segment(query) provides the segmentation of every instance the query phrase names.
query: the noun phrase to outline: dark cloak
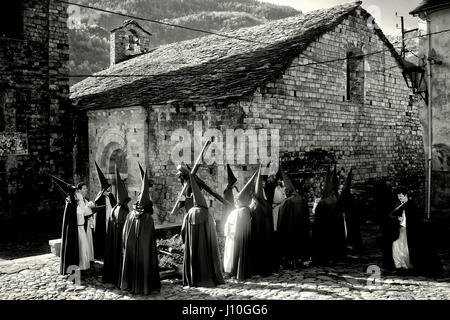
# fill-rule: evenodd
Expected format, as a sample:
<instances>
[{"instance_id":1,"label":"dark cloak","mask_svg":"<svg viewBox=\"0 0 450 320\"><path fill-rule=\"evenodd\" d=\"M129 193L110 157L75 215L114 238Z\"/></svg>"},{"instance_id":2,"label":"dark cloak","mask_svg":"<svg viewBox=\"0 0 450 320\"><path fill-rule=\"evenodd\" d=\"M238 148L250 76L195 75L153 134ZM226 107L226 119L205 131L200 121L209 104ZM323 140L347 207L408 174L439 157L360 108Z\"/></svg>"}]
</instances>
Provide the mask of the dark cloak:
<instances>
[{"instance_id":1,"label":"dark cloak","mask_svg":"<svg viewBox=\"0 0 450 320\"><path fill-rule=\"evenodd\" d=\"M96 215L95 220L95 224L93 237L94 247L94 253L95 259L104 260L106 237L107 226L106 209L106 198L104 197L109 197L111 207L113 207L117 204L115 198L112 193L108 193L101 196L94 202L96 206L105 206L98 210L95 214Z\"/></svg>"},{"instance_id":2,"label":"dark cloak","mask_svg":"<svg viewBox=\"0 0 450 320\"><path fill-rule=\"evenodd\" d=\"M236 278L236 279L241 281L251 277L251 257L250 253L251 237L251 213L248 207L244 206L235 210L238 210L237 215L235 232L234 237L234 244L232 256L232 266L230 274Z\"/></svg>"},{"instance_id":3,"label":"dark cloak","mask_svg":"<svg viewBox=\"0 0 450 320\"><path fill-rule=\"evenodd\" d=\"M181 232L184 244L183 283L191 287L213 287L224 283L220 264L220 260L215 223L213 219L206 208L195 206L189 210L184 219Z\"/></svg>"},{"instance_id":4,"label":"dark cloak","mask_svg":"<svg viewBox=\"0 0 450 320\"><path fill-rule=\"evenodd\" d=\"M106 236L105 255L104 259L103 278L104 282L120 285L122 252L122 237L123 229L129 210L127 205L122 205L119 203L113 207L111 216L106 224L108 224Z\"/></svg>"},{"instance_id":5,"label":"dark cloak","mask_svg":"<svg viewBox=\"0 0 450 320\"><path fill-rule=\"evenodd\" d=\"M153 211L151 206L150 208L140 211L135 209L128 215L124 226L123 235L123 259L121 279L121 283L120 288L136 294L149 294L153 291L158 291L161 286L159 272L154 222L152 215Z\"/></svg>"},{"instance_id":6,"label":"dark cloak","mask_svg":"<svg viewBox=\"0 0 450 320\"><path fill-rule=\"evenodd\" d=\"M79 248L78 237L77 214L77 203L73 195L71 195L66 198L66 203L63 216L62 231L61 239L60 270L60 274L65 275L67 272L67 268L72 265L79 266Z\"/></svg>"},{"instance_id":7,"label":"dark cloak","mask_svg":"<svg viewBox=\"0 0 450 320\"><path fill-rule=\"evenodd\" d=\"M280 255L287 260L293 260L300 259L304 261L309 260L310 254L310 225L309 208L306 200L300 195L295 193L283 201L279 208L278 229Z\"/></svg>"},{"instance_id":8,"label":"dark cloak","mask_svg":"<svg viewBox=\"0 0 450 320\"><path fill-rule=\"evenodd\" d=\"M374 197L375 205L375 211L377 223L379 224L381 235L378 239L378 241L382 254L382 267L386 269L394 269L394 264L392 254L392 244L393 240L392 238L393 234L392 230L394 225L389 217L389 215L395 207L396 200L391 189L387 186L385 182L381 181L376 184Z\"/></svg>"},{"instance_id":9,"label":"dark cloak","mask_svg":"<svg viewBox=\"0 0 450 320\"><path fill-rule=\"evenodd\" d=\"M269 275L274 271L277 262L275 258L274 234L272 210L270 203L266 200L259 197L254 196L254 203L250 208L252 216L251 250L252 262L252 273L264 276Z\"/></svg>"},{"instance_id":10,"label":"dark cloak","mask_svg":"<svg viewBox=\"0 0 450 320\"><path fill-rule=\"evenodd\" d=\"M434 247L429 240L431 235L426 233L426 228L421 216L420 216L418 208L414 201L410 199L405 205L391 214L391 220L393 225L391 236L392 241L396 241L399 237L399 232L400 222L397 217L402 215L403 210L405 211L406 221L406 229L407 239L410 261L414 270L421 274L431 276L437 275L442 271L442 267ZM398 202L396 208L401 204Z\"/></svg>"},{"instance_id":11,"label":"dark cloak","mask_svg":"<svg viewBox=\"0 0 450 320\"><path fill-rule=\"evenodd\" d=\"M345 256L345 249L346 245L345 238L345 233L344 220L342 214L339 213L337 208L338 202L336 195L332 194L321 199L317 205L315 213L312 236L312 258L315 263L328 263L331 261L337 261L342 260Z\"/></svg>"},{"instance_id":12,"label":"dark cloak","mask_svg":"<svg viewBox=\"0 0 450 320\"><path fill-rule=\"evenodd\" d=\"M355 198L351 193L347 192L343 192L338 199L338 215L344 217L345 213L345 221L347 228L347 235L346 242L347 246L352 246L355 252L361 252L362 248L362 240L360 230L360 217L359 212L357 208Z\"/></svg>"}]
</instances>

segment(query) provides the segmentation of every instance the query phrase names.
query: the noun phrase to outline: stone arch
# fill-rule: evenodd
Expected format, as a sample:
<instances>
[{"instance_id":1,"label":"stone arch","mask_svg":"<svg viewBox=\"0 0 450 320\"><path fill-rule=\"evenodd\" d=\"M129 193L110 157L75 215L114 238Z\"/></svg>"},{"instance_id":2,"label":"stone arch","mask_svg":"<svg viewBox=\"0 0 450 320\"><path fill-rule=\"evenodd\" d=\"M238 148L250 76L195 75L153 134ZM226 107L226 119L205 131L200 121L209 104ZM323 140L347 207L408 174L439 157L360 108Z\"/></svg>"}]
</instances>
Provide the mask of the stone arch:
<instances>
[{"instance_id":1,"label":"stone arch","mask_svg":"<svg viewBox=\"0 0 450 320\"><path fill-rule=\"evenodd\" d=\"M113 128L105 131L99 140L95 158L97 163L99 164L101 168L106 168L105 175L106 177L112 185L112 191L115 195L115 166L117 166L121 175L122 179L126 179L128 176L127 151L127 146L125 140L125 134L117 129Z\"/></svg>"}]
</instances>

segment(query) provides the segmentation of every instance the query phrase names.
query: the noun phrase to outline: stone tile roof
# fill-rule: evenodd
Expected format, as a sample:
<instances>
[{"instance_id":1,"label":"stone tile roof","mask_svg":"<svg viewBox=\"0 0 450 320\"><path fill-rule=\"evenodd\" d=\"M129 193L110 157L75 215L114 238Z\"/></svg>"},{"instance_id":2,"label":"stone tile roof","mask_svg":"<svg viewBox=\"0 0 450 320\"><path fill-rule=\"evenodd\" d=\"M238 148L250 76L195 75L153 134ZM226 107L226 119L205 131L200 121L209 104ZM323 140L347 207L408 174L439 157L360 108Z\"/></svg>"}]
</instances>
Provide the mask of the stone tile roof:
<instances>
[{"instance_id":1,"label":"stone tile roof","mask_svg":"<svg viewBox=\"0 0 450 320\"><path fill-rule=\"evenodd\" d=\"M448 7L450 7L450 1L448 0L423 0L416 8L411 11L410 12L411 15L415 15L425 11L429 11L433 10L444 9Z\"/></svg>"},{"instance_id":2,"label":"stone tile roof","mask_svg":"<svg viewBox=\"0 0 450 320\"><path fill-rule=\"evenodd\" d=\"M176 101L191 102L220 101L230 101L252 95L254 90L266 83L277 78L310 43L337 25L362 4L358 1L316 11L306 14L273 21L266 24L248 28L243 28L227 34L259 42L251 42L212 35L162 46L151 52L113 66L95 75L104 77L90 77L71 87L71 99L77 101L77 105L83 109L96 108L109 108L138 105L163 104ZM386 43L396 55L393 47L380 31L377 31Z\"/></svg>"}]
</instances>

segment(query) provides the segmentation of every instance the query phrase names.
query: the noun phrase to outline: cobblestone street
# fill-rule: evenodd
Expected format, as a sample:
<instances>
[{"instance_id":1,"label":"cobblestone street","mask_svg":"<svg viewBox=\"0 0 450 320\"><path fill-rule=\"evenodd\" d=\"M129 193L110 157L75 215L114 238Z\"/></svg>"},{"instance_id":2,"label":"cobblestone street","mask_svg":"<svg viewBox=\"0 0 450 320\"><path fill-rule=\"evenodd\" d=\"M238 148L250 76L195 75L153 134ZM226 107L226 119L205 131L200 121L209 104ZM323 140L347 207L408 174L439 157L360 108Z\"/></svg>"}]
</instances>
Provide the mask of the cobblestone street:
<instances>
[{"instance_id":1,"label":"cobblestone street","mask_svg":"<svg viewBox=\"0 0 450 320\"><path fill-rule=\"evenodd\" d=\"M91 300L112 299L147 299L151 300L176 299L275 299L279 300L298 299L359 299L363 300L382 299L422 299L445 300L450 299L450 273L448 267L448 254L440 254L445 269L444 274L437 279L413 276L381 275L379 285L370 285L370 275L367 271L370 265L375 265L381 260L375 244L375 238L366 236L366 253L363 257L331 267L311 267L295 270L285 270L268 277L254 277L242 284L227 278L225 284L215 288L183 288L181 280L162 280L161 293L148 296L134 295L119 290L112 285L102 283L100 274L101 264L97 262L91 276L82 276L80 286L76 286L66 280L67 277L59 275L59 258L51 254L45 254L32 257L0 261L0 299L42 299L46 300L61 299L87 299Z\"/></svg>"}]
</instances>

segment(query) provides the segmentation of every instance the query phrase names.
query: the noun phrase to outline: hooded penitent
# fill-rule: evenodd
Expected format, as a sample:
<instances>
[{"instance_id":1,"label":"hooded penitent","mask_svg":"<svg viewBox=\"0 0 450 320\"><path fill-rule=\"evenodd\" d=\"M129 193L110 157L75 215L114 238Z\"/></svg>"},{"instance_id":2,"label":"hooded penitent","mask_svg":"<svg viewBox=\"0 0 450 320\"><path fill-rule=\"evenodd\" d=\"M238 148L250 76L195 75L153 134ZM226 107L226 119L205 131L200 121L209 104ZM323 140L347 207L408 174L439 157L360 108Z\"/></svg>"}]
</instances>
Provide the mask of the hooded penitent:
<instances>
[{"instance_id":1,"label":"hooded penitent","mask_svg":"<svg viewBox=\"0 0 450 320\"><path fill-rule=\"evenodd\" d=\"M79 249L78 238L77 215L77 203L74 197L74 194L76 187L52 175L49 175L60 189L66 196L66 202L63 215L61 238L60 268L60 274L64 275L73 271L67 269L72 265L79 266Z\"/></svg>"},{"instance_id":2,"label":"hooded penitent","mask_svg":"<svg viewBox=\"0 0 450 320\"><path fill-rule=\"evenodd\" d=\"M323 192L323 197L326 197L330 195L336 195L337 193L338 188L339 184L339 180L337 176L336 170L336 166L335 164L333 172L328 171L326 176L324 189Z\"/></svg>"},{"instance_id":3,"label":"hooded penitent","mask_svg":"<svg viewBox=\"0 0 450 320\"><path fill-rule=\"evenodd\" d=\"M247 205L250 200L250 198L252 191L253 187L253 183L258 173L258 171L256 171L248 181L244 187L242 189L236 196L236 198L240 200L240 202Z\"/></svg>"},{"instance_id":4,"label":"hooded penitent","mask_svg":"<svg viewBox=\"0 0 450 320\"><path fill-rule=\"evenodd\" d=\"M290 195L280 206L279 213L278 226L279 244L280 254L286 264L292 267L299 260L309 260L310 254L310 233L309 208L306 199L297 192L292 182L286 173L283 171L281 172L286 191Z\"/></svg>"},{"instance_id":5,"label":"hooded penitent","mask_svg":"<svg viewBox=\"0 0 450 320\"><path fill-rule=\"evenodd\" d=\"M346 234L346 245L352 248L354 252L359 253L362 249L362 240L360 230L360 221L359 210L357 210L356 205L355 199L351 192L352 168L350 168L342 189L341 193L338 199L338 204L339 216L343 216L345 220Z\"/></svg>"},{"instance_id":6,"label":"hooded penitent","mask_svg":"<svg viewBox=\"0 0 450 320\"><path fill-rule=\"evenodd\" d=\"M296 193L296 190L292 182L286 173L282 170L281 173L282 178L286 191L287 194L291 194Z\"/></svg>"},{"instance_id":7,"label":"hooded penitent","mask_svg":"<svg viewBox=\"0 0 450 320\"><path fill-rule=\"evenodd\" d=\"M224 259L224 271L230 273L239 280L243 280L251 276L251 257L250 253L251 239L251 213L248 204L253 185L257 172L256 171L237 196L240 203L240 205L230 213L226 220L224 228L224 234L226 238L225 242Z\"/></svg>"},{"instance_id":8,"label":"hooded penitent","mask_svg":"<svg viewBox=\"0 0 450 320\"><path fill-rule=\"evenodd\" d=\"M147 177L147 171L145 171L142 177L141 187L139 199L135 206L133 211L129 214L124 225L123 240L123 245L124 249L120 289L129 291L136 294L149 294L153 291L158 291L160 288L160 282L154 222L152 216L152 202L149 195L149 183Z\"/></svg>"},{"instance_id":9,"label":"hooded penitent","mask_svg":"<svg viewBox=\"0 0 450 320\"><path fill-rule=\"evenodd\" d=\"M189 178L190 176L190 182L192 190L193 197L193 201L194 207L199 207L207 209L208 207L205 199L201 191L201 190L193 176L190 173Z\"/></svg>"},{"instance_id":10,"label":"hooded penitent","mask_svg":"<svg viewBox=\"0 0 450 320\"><path fill-rule=\"evenodd\" d=\"M180 208L184 206L184 207L187 213L193 205L192 193L192 189L190 185L188 176L189 176L190 171L191 171L187 165L183 164L177 166L177 171L176 176L182 180L184 186L186 183L188 186L185 191L183 195L186 199L180 203Z\"/></svg>"},{"instance_id":11,"label":"hooded penitent","mask_svg":"<svg viewBox=\"0 0 450 320\"><path fill-rule=\"evenodd\" d=\"M111 186L105 177L103 173L97 163L95 162L96 169L99 182L100 186L100 190L94 202L96 206L101 207L95 214L94 219L94 233L93 237L94 247L94 254L96 259L104 260L106 236L106 231L107 227L106 224L107 218L106 197L109 197L109 194L104 194L105 191ZM110 212L107 213L110 215Z\"/></svg>"},{"instance_id":12,"label":"hooded penitent","mask_svg":"<svg viewBox=\"0 0 450 320\"><path fill-rule=\"evenodd\" d=\"M107 190L110 186L109 182L108 182L100 168L96 162L95 163L96 169L99 181L100 187L101 187L101 191L103 191Z\"/></svg>"},{"instance_id":13,"label":"hooded penitent","mask_svg":"<svg viewBox=\"0 0 450 320\"><path fill-rule=\"evenodd\" d=\"M236 177L235 177L231 168L228 163L227 165L227 178L228 182L226 187L224 191L223 190L223 195L224 199L228 201L229 203L234 204L233 188L234 188L237 181ZM225 220L229 214L233 209L234 211L234 205L224 205L223 212L224 210L224 212L223 216Z\"/></svg>"},{"instance_id":14,"label":"hooded penitent","mask_svg":"<svg viewBox=\"0 0 450 320\"><path fill-rule=\"evenodd\" d=\"M314 221L312 236L312 242L313 246L312 257L316 263L327 263L331 261L337 261L342 260L345 256L346 245L344 219L342 213L338 209L338 203L337 192L339 182L336 173L336 165L333 172L328 172L323 194L323 196L319 202L315 210Z\"/></svg>"},{"instance_id":15,"label":"hooded penitent","mask_svg":"<svg viewBox=\"0 0 450 320\"><path fill-rule=\"evenodd\" d=\"M114 207L110 218L107 222L108 225L106 237L106 243L104 263L103 276L104 281L118 285L120 285L121 277L122 249L122 234L125 221L129 212L128 203L130 199L124 183L121 178L118 170L116 166L117 203Z\"/></svg>"},{"instance_id":16,"label":"hooded penitent","mask_svg":"<svg viewBox=\"0 0 450 320\"><path fill-rule=\"evenodd\" d=\"M212 287L224 283L220 265L220 257L218 247L215 221L208 211L206 202L194 177L189 173L190 184L191 184L194 201L194 205L189 211L184 219L181 232L185 247L184 254L183 271L183 284L193 287Z\"/></svg>"},{"instance_id":17,"label":"hooded penitent","mask_svg":"<svg viewBox=\"0 0 450 320\"><path fill-rule=\"evenodd\" d=\"M276 262L274 252L275 248L274 239L274 233L272 211L270 203L265 199L262 184L261 167L260 165L255 183L254 196L253 195L254 201L250 207L252 218L251 250L252 260L252 274L269 275L274 270Z\"/></svg>"}]
</instances>

